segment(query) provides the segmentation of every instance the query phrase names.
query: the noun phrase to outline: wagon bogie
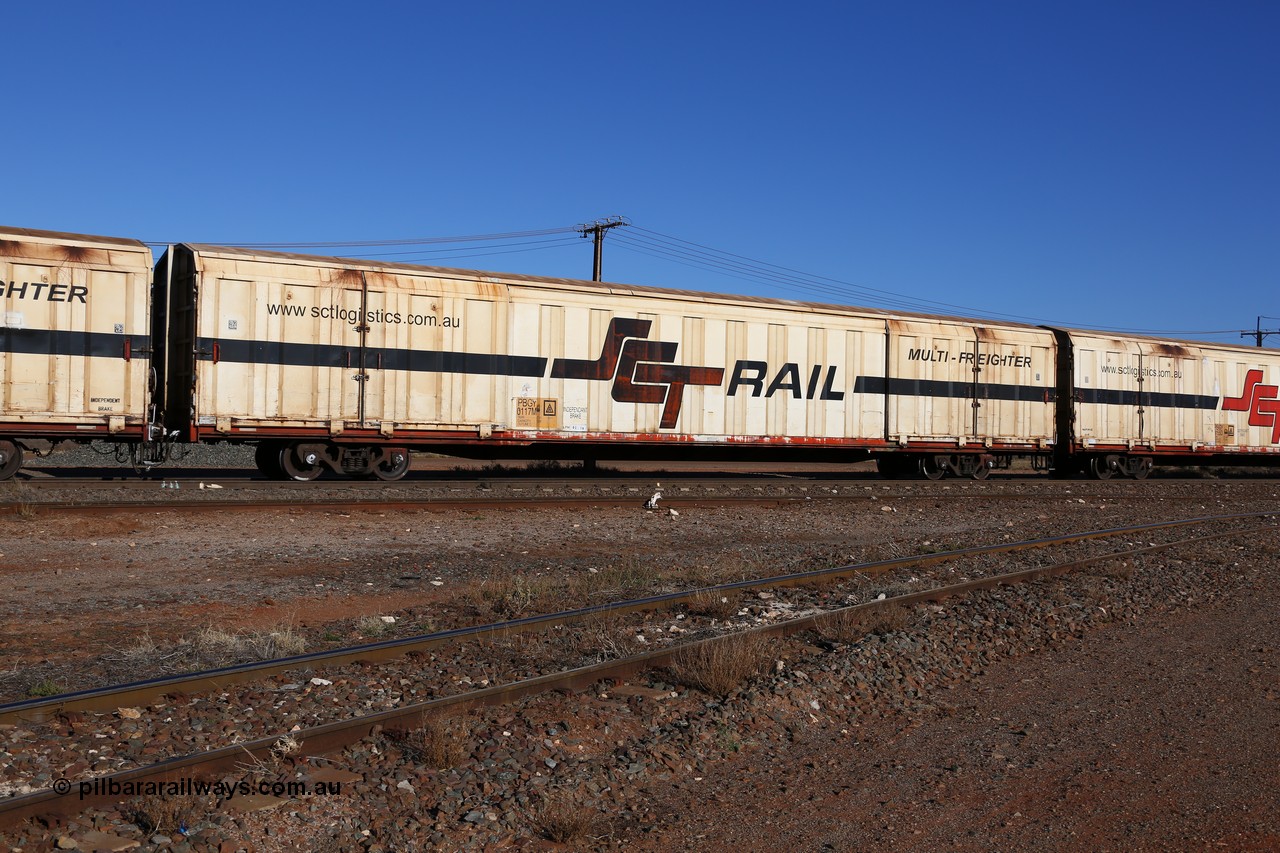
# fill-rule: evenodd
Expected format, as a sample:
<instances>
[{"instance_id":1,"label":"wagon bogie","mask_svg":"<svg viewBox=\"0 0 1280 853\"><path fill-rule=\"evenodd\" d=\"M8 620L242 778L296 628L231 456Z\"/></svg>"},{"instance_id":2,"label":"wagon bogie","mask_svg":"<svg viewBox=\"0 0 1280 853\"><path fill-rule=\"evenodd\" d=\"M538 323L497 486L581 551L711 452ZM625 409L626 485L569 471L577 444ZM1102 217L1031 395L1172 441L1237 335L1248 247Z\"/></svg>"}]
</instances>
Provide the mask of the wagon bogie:
<instances>
[{"instance_id":1,"label":"wagon bogie","mask_svg":"<svg viewBox=\"0 0 1280 853\"><path fill-rule=\"evenodd\" d=\"M411 454L408 448L383 445L350 446L327 442L309 441L265 440L258 443L255 449L255 463L261 472L270 479L286 479L300 481L310 481L329 471L349 476L391 481L402 479L411 467Z\"/></svg>"}]
</instances>

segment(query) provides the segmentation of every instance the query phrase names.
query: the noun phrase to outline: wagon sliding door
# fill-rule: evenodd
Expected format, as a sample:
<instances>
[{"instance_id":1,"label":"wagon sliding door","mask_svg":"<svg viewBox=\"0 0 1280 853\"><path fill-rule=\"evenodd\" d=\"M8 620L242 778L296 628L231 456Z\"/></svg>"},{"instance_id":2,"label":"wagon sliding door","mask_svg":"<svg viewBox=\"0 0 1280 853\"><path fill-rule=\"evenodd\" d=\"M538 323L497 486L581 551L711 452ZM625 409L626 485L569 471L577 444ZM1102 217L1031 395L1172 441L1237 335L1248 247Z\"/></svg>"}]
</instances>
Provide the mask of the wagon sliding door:
<instances>
[{"instance_id":1,"label":"wagon sliding door","mask_svg":"<svg viewBox=\"0 0 1280 853\"><path fill-rule=\"evenodd\" d=\"M199 284L195 342L197 414L202 425L215 426L220 433L232 428L288 427L339 433L348 424L358 424L362 397L359 363L362 291L340 284L318 283L299 278L271 281L224 278L215 269L206 272Z\"/></svg>"},{"instance_id":2,"label":"wagon sliding door","mask_svg":"<svg viewBox=\"0 0 1280 853\"><path fill-rule=\"evenodd\" d=\"M889 373L886 391L888 440L906 446L917 443L963 447L971 445L1037 450L1053 439L1053 394L1055 347L1051 332L1021 327L985 328L940 322L894 320L888 324Z\"/></svg>"}]
</instances>

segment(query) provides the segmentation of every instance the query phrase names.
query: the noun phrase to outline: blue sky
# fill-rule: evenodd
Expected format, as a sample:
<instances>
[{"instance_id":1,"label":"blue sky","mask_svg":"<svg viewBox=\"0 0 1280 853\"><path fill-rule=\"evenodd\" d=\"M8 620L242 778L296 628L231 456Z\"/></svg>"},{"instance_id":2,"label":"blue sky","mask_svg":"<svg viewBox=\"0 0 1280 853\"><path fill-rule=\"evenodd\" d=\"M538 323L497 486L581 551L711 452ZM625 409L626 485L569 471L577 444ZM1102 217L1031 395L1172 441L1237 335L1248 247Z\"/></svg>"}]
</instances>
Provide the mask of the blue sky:
<instances>
[{"instance_id":1,"label":"blue sky","mask_svg":"<svg viewBox=\"0 0 1280 853\"><path fill-rule=\"evenodd\" d=\"M0 223L167 242L320 243L539 232L623 214L635 225L610 232L604 251L605 279L639 284L1129 329L1242 342L1236 330L1280 322L1280 3L1155 2L671 3L573 5L542 3L24 3L5 10L6 128L0 140L7 175L0 187ZM455 244L298 248L305 251L578 278L591 276L591 244L570 231Z\"/></svg>"}]
</instances>

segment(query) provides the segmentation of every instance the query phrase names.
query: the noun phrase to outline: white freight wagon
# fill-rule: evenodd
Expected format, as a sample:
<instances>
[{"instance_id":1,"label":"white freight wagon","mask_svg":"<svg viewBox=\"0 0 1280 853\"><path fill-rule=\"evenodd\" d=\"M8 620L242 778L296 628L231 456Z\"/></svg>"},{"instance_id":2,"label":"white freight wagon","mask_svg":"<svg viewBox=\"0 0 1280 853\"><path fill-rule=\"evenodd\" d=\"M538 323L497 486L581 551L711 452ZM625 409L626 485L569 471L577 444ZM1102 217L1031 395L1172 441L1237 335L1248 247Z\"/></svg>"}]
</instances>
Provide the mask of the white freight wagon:
<instances>
[{"instance_id":1,"label":"white freight wagon","mask_svg":"<svg viewBox=\"0 0 1280 853\"><path fill-rule=\"evenodd\" d=\"M139 241L0 227L0 480L13 475L23 463L23 451L47 452L55 441L109 438L139 444L147 438L151 346L150 291L152 256L148 247Z\"/></svg>"},{"instance_id":2,"label":"white freight wagon","mask_svg":"<svg viewBox=\"0 0 1280 853\"><path fill-rule=\"evenodd\" d=\"M394 480L406 473L413 448L488 458L876 459L885 475L982 476L1020 454L1061 473L1145 477L1154 462L1280 464L1280 352L797 302L184 244L171 246L152 272L148 247L138 241L0 228L0 479L14 475L26 451L44 452L58 441L104 438L131 452L135 464L158 464L172 441L255 444L258 464L268 475L310 480L327 469Z\"/></svg>"},{"instance_id":3,"label":"white freight wagon","mask_svg":"<svg viewBox=\"0 0 1280 853\"><path fill-rule=\"evenodd\" d=\"M1216 461L1280 454L1280 353L1269 349L1191 342L1173 342L1076 330L1061 330L1059 338L1070 337L1070 362L1065 365L1074 389L1069 424L1062 429L1074 459L1081 460L1092 476L1105 479L1117 473L1143 477L1158 457L1183 462Z\"/></svg>"},{"instance_id":4,"label":"white freight wagon","mask_svg":"<svg viewBox=\"0 0 1280 853\"><path fill-rule=\"evenodd\" d=\"M260 441L259 465L269 472L307 480L326 468L393 479L404 474L411 447L488 456L535 455L581 458L818 452L849 461L887 450L938 477L946 470L983 476L998 453L1046 451L1053 442L1053 334L1045 330L942 318L908 317L864 309L274 253L185 244L173 247L156 269L166 289L171 343L166 402L167 424L191 440Z\"/></svg>"}]
</instances>

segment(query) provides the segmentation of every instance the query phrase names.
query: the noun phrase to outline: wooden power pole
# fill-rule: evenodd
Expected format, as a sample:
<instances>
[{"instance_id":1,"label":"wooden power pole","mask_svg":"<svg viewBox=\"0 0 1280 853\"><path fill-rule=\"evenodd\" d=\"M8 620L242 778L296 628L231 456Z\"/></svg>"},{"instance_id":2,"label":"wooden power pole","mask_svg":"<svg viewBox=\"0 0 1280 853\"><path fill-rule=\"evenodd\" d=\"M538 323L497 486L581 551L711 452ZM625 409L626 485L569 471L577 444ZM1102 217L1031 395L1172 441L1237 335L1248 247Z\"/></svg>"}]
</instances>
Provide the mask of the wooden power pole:
<instances>
[{"instance_id":1,"label":"wooden power pole","mask_svg":"<svg viewBox=\"0 0 1280 853\"><path fill-rule=\"evenodd\" d=\"M577 229L583 238L592 236L594 240L593 281L602 281L602 250L605 233L612 228L632 224L625 217L616 216L598 220L588 225L578 225Z\"/></svg>"}]
</instances>

